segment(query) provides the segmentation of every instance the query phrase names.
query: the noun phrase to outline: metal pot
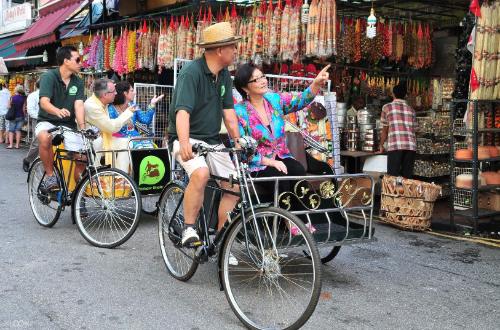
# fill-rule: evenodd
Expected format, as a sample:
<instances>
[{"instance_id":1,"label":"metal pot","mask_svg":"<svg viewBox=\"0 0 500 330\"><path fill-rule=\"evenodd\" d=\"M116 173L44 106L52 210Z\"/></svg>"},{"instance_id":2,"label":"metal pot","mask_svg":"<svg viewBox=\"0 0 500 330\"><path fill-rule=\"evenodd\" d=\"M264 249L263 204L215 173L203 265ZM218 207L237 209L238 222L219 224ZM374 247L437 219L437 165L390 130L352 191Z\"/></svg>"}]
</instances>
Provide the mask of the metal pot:
<instances>
[{"instance_id":1,"label":"metal pot","mask_svg":"<svg viewBox=\"0 0 500 330\"><path fill-rule=\"evenodd\" d=\"M372 133L374 128L375 128L375 124L360 124L359 127L360 132L365 133L369 132Z\"/></svg>"},{"instance_id":2,"label":"metal pot","mask_svg":"<svg viewBox=\"0 0 500 330\"><path fill-rule=\"evenodd\" d=\"M359 125L369 124L374 122L373 114L365 107L357 112L357 120Z\"/></svg>"},{"instance_id":3,"label":"metal pot","mask_svg":"<svg viewBox=\"0 0 500 330\"><path fill-rule=\"evenodd\" d=\"M340 116L345 116L345 115L347 111L347 104L345 103L340 103L339 101L336 105L337 115Z\"/></svg>"}]
</instances>

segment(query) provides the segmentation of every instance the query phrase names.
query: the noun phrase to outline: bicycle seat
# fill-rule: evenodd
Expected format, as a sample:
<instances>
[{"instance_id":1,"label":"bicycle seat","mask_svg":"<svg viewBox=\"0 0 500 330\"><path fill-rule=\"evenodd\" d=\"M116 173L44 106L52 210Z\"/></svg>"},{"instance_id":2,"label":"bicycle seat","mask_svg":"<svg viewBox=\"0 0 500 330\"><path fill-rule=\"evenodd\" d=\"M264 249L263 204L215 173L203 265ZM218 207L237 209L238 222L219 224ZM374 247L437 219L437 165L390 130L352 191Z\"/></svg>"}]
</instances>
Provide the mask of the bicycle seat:
<instances>
[{"instance_id":1,"label":"bicycle seat","mask_svg":"<svg viewBox=\"0 0 500 330\"><path fill-rule=\"evenodd\" d=\"M64 140L64 138L63 134L57 134L52 137L52 145L54 146L58 146L62 144Z\"/></svg>"}]
</instances>

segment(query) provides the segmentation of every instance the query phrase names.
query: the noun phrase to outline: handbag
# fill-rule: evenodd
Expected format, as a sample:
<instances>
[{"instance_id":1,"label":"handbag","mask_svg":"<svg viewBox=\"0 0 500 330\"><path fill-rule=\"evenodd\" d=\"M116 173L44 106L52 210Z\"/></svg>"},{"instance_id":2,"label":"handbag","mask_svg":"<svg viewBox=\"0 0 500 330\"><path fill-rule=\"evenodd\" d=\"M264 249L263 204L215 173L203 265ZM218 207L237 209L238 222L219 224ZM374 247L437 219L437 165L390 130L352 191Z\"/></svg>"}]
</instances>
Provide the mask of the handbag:
<instances>
[{"instance_id":1,"label":"handbag","mask_svg":"<svg viewBox=\"0 0 500 330\"><path fill-rule=\"evenodd\" d=\"M5 116L5 119L11 121L16 119L16 110L14 106L11 101L11 105L7 112Z\"/></svg>"}]
</instances>

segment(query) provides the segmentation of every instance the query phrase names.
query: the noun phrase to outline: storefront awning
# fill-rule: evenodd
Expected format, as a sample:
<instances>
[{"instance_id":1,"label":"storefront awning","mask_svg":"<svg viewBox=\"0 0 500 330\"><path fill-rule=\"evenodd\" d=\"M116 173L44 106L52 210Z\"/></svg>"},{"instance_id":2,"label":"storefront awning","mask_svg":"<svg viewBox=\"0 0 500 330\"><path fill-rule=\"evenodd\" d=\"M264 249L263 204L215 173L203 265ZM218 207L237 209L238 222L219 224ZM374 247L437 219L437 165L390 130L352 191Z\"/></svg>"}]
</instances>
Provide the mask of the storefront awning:
<instances>
[{"instance_id":1,"label":"storefront awning","mask_svg":"<svg viewBox=\"0 0 500 330\"><path fill-rule=\"evenodd\" d=\"M21 36L19 35L17 36L13 36L0 39L0 57L2 57L5 59L18 57L22 57L26 55L27 50L16 51L14 44Z\"/></svg>"},{"instance_id":2,"label":"storefront awning","mask_svg":"<svg viewBox=\"0 0 500 330\"><path fill-rule=\"evenodd\" d=\"M16 41L15 46L16 50L20 51L46 44L55 42L57 39L55 31L61 24L70 18L70 15L82 6L82 2L77 2L69 5L42 17L37 21Z\"/></svg>"}]
</instances>

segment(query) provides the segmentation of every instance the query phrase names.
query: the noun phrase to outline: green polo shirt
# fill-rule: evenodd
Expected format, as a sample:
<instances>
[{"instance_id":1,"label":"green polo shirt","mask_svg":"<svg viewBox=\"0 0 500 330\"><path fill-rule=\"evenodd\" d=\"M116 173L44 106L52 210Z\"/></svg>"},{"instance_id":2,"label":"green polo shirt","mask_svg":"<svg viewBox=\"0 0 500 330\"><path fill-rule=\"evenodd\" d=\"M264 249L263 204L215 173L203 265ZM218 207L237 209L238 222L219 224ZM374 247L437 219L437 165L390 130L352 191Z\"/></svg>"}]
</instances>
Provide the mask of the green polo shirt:
<instances>
[{"instance_id":1,"label":"green polo shirt","mask_svg":"<svg viewBox=\"0 0 500 330\"><path fill-rule=\"evenodd\" d=\"M223 113L223 109L233 109L234 105L232 91L232 80L229 72L226 68L220 71L217 78L209 69L204 56L191 62L184 66L179 74L172 98L169 114L169 122L168 131L170 144L177 138L176 125L176 115L178 110L186 110L190 115L190 138L198 139L204 141L209 144L217 144L221 143L219 136Z\"/></svg>"},{"instance_id":2,"label":"green polo shirt","mask_svg":"<svg viewBox=\"0 0 500 330\"><path fill-rule=\"evenodd\" d=\"M61 77L59 68L45 72L40 79L40 88L39 97L49 97L51 104L60 109L65 108L71 113L71 117L60 118L54 115L47 113L44 109L40 108L38 119L38 121L47 121L57 126L62 125L71 128L76 128L75 113L74 105L77 100L85 101L84 90L84 83L80 78L73 74L70 79L68 86L66 86Z\"/></svg>"}]
</instances>

